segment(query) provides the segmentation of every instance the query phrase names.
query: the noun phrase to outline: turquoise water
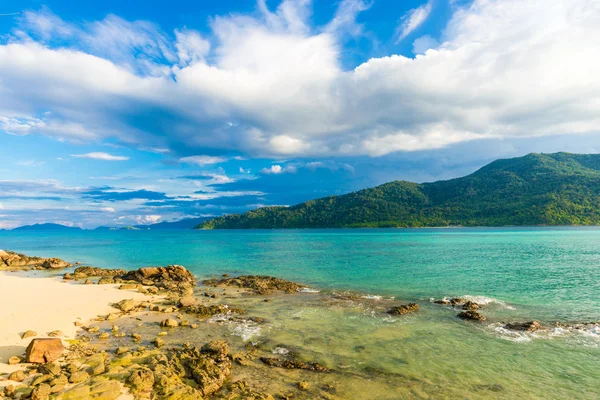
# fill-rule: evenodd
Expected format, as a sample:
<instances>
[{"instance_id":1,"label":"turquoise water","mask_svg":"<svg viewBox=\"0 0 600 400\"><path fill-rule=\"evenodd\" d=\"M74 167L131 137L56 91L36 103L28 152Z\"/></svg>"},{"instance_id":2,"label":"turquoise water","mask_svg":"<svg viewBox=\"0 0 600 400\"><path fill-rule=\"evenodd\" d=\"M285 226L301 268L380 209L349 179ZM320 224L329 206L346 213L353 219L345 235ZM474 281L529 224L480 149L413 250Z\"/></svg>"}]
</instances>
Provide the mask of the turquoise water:
<instances>
[{"instance_id":1,"label":"turquoise water","mask_svg":"<svg viewBox=\"0 0 600 400\"><path fill-rule=\"evenodd\" d=\"M149 265L182 264L200 276L228 273L269 274L305 283L319 288L348 289L412 300L468 295L491 297L511 304L535 318L551 320L600 320L600 228L572 228L466 229L374 230L294 230L260 231L97 231L69 232L0 232L0 248L44 256L53 256L103 267L131 269Z\"/></svg>"},{"instance_id":2,"label":"turquoise water","mask_svg":"<svg viewBox=\"0 0 600 400\"><path fill-rule=\"evenodd\" d=\"M233 322L223 325L207 323L202 329L186 331L185 341L204 343L212 335L226 335L232 348L242 351L247 340L262 342L267 357L275 347L288 346L308 360L321 362L339 373L322 375L272 369L257 377L257 368L235 367L236 374L247 374L273 393L291 388L300 380L309 380L316 391L297 398L322 398L317 389L326 383L339 385L338 399L600 399L600 329L588 326L579 330L552 328L554 321L569 322L600 321L600 228L517 228L507 229L329 230L254 231L168 231L0 232L0 248L36 255L57 257L102 267L131 269L149 265L182 264L201 277L224 274L268 274L304 283L322 292L277 296L269 304L256 297L232 300L222 295L218 301L229 302L269 321L265 326L249 326ZM469 295L484 306L482 311L489 320L482 324L463 321L456 317L458 310L429 303L432 298ZM534 334L512 333L502 329L503 322L541 320L549 329ZM388 307L417 300L421 310L408 316L392 317L385 313ZM348 299L335 294L348 289L359 294Z\"/></svg>"}]
</instances>

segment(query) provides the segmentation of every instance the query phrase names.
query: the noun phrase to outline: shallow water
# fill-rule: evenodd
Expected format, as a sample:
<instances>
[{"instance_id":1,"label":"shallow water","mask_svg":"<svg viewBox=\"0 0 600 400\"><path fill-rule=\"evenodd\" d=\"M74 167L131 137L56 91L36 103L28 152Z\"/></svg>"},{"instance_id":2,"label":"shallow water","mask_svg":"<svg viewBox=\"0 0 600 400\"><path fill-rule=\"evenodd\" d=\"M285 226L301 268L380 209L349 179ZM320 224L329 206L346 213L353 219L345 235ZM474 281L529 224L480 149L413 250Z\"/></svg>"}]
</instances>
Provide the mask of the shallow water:
<instances>
[{"instance_id":1,"label":"shallow water","mask_svg":"<svg viewBox=\"0 0 600 400\"><path fill-rule=\"evenodd\" d=\"M227 335L233 347L243 348L245 341L263 342L263 352L292 350L308 361L318 361L340 373L310 378L340 385L337 396L358 399L435 398L537 398L599 398L600 334L592 330L569 332L560 329L536 334L512 333L501 329L501 322L538 319L548 324L554 321L600 321L600 229L467 229L290 231L142 232L20 233L0 232L0 248L45 256L54 256L104 267L136 268L147 265L183 264L200 277L226 273L257 273L274 275L308 284L322 292L277 296L268 304L257 298L219 299L242 305L252 315L268 318L265 325L210 322L211 329L187 330L185 340L203 342L210 335ZM472 295L477 302L488 303L483 310L489 321L481 325L456 319L457 310L428 303L431 298ZM387 307L417 300L420 312L398 318L386 315ZM284 386L304 378L307 371L281 371L265 385ZM345 290L361 292L366 298L339 300L331 294Z\"/></svg>"}]
</instances>

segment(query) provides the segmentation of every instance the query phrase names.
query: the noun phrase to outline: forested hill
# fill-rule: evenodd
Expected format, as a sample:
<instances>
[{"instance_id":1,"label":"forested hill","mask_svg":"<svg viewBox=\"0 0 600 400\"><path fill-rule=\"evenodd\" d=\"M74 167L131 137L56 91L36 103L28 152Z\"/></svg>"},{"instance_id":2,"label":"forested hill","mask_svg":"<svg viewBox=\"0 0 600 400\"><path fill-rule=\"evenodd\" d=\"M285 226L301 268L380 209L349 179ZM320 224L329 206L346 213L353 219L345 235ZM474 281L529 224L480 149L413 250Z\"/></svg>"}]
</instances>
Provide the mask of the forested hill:
<instances>
[{"instance_id":1,"label":"forested hill","mask_svg":"<svg viewBox=\"0 0 600 400\"><path fill-rule=\"evenodd\" d=\"M498 160L485 166L471 175L451 180L420 184L404 181L396 181L344 195L327 197L309 201L290 207L266 207L240 214L219 217L198 225L197 229L308 228L368 227L492 226L525 225L600 225L600 154L582 155L565 153L545 154L532 153L524 157Z\"/></svg>"}]
</instances>

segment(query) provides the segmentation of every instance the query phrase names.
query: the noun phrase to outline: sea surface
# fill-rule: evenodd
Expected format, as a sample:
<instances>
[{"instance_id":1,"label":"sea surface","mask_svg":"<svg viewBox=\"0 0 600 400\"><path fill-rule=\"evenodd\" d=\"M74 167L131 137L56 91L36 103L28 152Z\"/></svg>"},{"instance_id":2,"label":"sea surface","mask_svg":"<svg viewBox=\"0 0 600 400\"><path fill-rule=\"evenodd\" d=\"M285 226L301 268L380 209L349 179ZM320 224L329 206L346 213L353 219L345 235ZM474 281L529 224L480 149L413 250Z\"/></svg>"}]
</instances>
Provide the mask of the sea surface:
<instances>
[{"instance_id":1,"label":"sea surface","mask_svg":"<svg viewBox=\"0 0 600 400\"><path fill-rule=\"evenodd\" d=\"M247 340L278 344L275 353L288 346L309 358L346 373L339 393L343 398L372 399L424 398L439 399L567 399L600 399L600 328L589 325L573 330L567 325L600 320L600 228L458 228L440 229L189 231L0 232L0 248L33 255L58 257L100 267L133 269L151 265L183 264L200 278L231 274L257 274L272 275L308 285L312 292L278 298L256 310L272 322L266 326L228 325L227 331L235 345L242 346ZM432 299L463 296L484 305L482 312L489 319L484 324L458 320L458 310L433 304ZM505 322L521 322L536 319L550 328L533 334L511 332L501 328ZM408 316L392 317L384 312L389 306L417 302L421 310ZM568 327L554 328L557 320Z\"/></svg>"}]
</instances>

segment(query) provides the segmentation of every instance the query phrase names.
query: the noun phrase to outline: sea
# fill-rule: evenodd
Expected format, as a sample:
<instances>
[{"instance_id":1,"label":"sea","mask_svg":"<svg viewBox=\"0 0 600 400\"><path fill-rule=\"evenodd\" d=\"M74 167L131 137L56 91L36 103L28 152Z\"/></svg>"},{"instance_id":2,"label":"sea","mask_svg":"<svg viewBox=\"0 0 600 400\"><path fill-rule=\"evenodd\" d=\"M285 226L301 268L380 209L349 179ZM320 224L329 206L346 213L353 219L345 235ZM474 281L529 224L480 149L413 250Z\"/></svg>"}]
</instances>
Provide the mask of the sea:
<instances>
[{"instance_id":1,"label":"sea","mask_svg":"<svg viewBox=\"0 0 600 400\"><path fill-rule=\"evenodd\" d=\"M0 248L43 257L56 257L97 267L135 269L146 266L182 264L200 279L228 275L254 274L271 275L307 285L303 293L275 298L270 304L247 303L264 316L269 323L262 326L227 325L226 335L239 347L250 341L271 343L274 355L293 351L341 372L332 379L338 379L338 398L373 399L600 399L600 326L592 324L600 321L600 228L529 228L350 229L312 230L233 230L49 231L0 231ZM433 303L436 299L460 297L479 303L487 320L482 323L460 320L456 315L462 310ZM538 320L547 328L534 333L514 332L504 328L505 323ZM418 302L420 311L397 318L385 312L390 306Z\"/></svg>"}]
</instances>

